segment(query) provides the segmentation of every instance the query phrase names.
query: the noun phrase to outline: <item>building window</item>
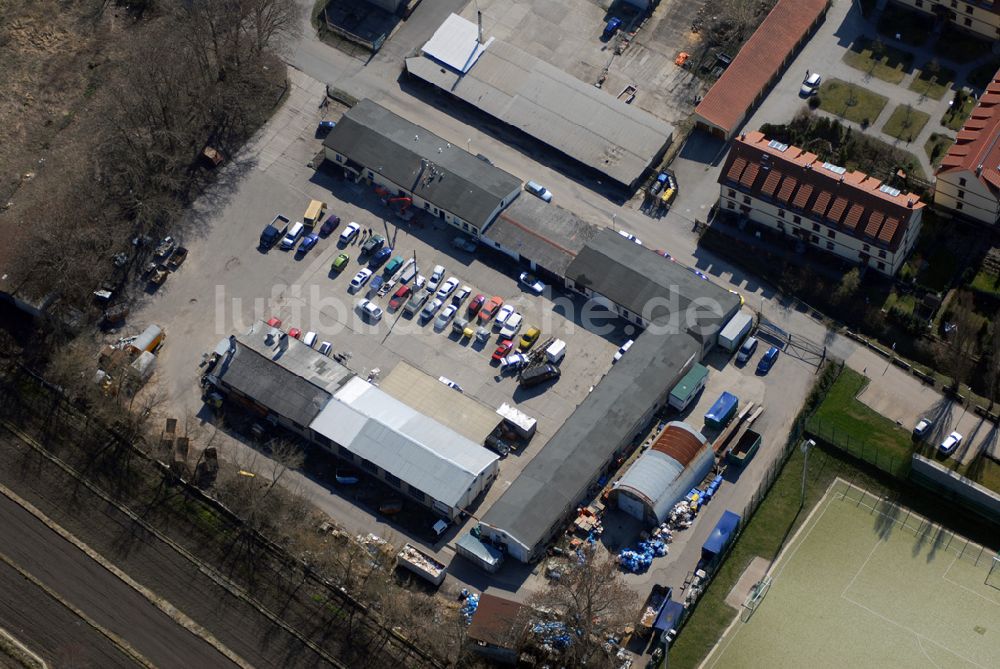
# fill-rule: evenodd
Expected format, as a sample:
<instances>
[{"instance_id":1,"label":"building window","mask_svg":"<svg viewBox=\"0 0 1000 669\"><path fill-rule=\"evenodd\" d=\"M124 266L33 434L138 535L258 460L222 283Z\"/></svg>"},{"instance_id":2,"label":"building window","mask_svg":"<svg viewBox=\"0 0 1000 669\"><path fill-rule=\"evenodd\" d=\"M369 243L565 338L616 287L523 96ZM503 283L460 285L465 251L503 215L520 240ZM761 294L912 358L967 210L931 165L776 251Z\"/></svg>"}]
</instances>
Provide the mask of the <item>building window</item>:
<instances>
[{"instance_id":1,"label":"building window","mask_svg":"<svg viewBox=\"0 0 1000 669\"><path fill-rule=\"evenodd\" d=\"M956 205L956 209L958 210L962 210L964 205L963 204L962 202L957 202Z\"/></svg>"},{"instance_id":2,"label":"building window","mask_svg":"<svg viewBox=\"0 0 1000 669\"><path fill-rule=\"evenodd\" d=\"M959 178L959 184L961 187L965 187L967 182L965 177L961 178Z\"/></svg>"},{"instance_id":3,"label":"building window","mask_svg":"<svg viewBox=\"0 0 1000 669\"><path fill-rule=\"evenodd\" d=\"M915 0L915 6L919 8L922 8L923 6L923 0Z\"/></svg>"},{"instance_id":4,"label":"building window","mask_svg":"<svg viewBox=\"0 0 1000 669\"><path fill-rule=\"evenodd\" d=\"M751 201L750 197L748 196L744 196L743 199L743 203L749 205Z\"/></svg>"},{"instance_id":5,"label":"building window","mask_svg":"<svg viewBox=\"0 0 1000 669\"><path fill-rule=\"evenodd\" d=\"M397 488L401 488L402 483L399 478L387 472L385 474L385 480L391 485Z\"/></svg>"},{"instance_id":6,"label":"building window","mask_svg":"<svg viewBox=\"0 0 1000 669\"><path fill-rule=\"evenodd\" d=\"M819 243L819 237L816 235L812 235L812 243L817 244Z\"/></svg>"},{"instance_id":7,"label":"building window","mask_svg":"<svg viewBox=\"0 0 1000 669\"><path fill-rule=\"evenodd\" d=\"M736 197L736 193L734 189L728 189L727 193L729 198L734 198Z\"/></svg>"},{"instance_id":8,"label":"building window","mask_svg":"<svg viewBox=\"0 0 1000 669\"><path fill-rule=\"evenodd\" d=\"M369 180L370 179L374 179L374 175L373 171L369 170L367 172Z\"/></svg>"},{"instance_id":9,"label":"building window","mask_svg":"<svg viewBox=\"0 0 1000 669\"><path fill-rule=\"evenodd\" d=\"M863 244L863 250L864 252L868 252L870 249L869 245L867 244Z\"/></svg>"},{"instance_id":10,"label":"building window","mask_svg":"<svg viewBox=\"0 0 1000 669\"><path fill-rule=\"evenodd\" d=\"M796 215L794 216L793 217L793 222L796 224L801 224L801 217L797 215Z\"/></svg>"},{"instance_id":11,"label":"building window","mask_svg":"<svg viewBox=\"0 0 1000 669\"><path fill-rule=\"evenodd\" d=\"M329 438L324 435L320 434L315 434L315 440L322 445L329 448L331 446L331 442Z\"/></svg>"},{"instance_id":12,"label":"building window","mask_svg":"<svg viewBox=\"0 0 1000 669\"><path fill-rule=\"evenodd\" d=\"M335 156L335 161L338 162L343 162L343 160L342 156L338 155Z\"/></svg>"},{"instance_id":13,"label":"building window","mask_svg":"<svg viewBox=\"0 0 1000 669\"><path fill-rule=\"evenodd\" d=\"M885 270L885 263L883 262L878 262L877 265L878 269L883 270Z\"/></svg>"},{"instance_id":14,"label":"building window","mask_svg":"<svg viewBox=\"0 0 1000 669\"><path fill-rule=\"evenodd\" d=\"M361 463L362 468L373 473L377 473L377 468L375 464L370 461L366 459L362 458Z\"/></svg>"},{"instance_id":15,"label":"building window","mask_svg":"<svg viewBox=\"0 0 1000 669\"><path fill-rule=\"evenodd\" d=\"M814 223L812 226L812 230L814 231L818 231L820 230L820 226L818 224Z\"/></svg>"},{"instance_id":16,"label":"building window","mask_svg":"<svg viewBox=\"0 0 1000 669\"><path fill-rule=\"evenodd\" d=\"M966 5L966 13L969 14L973 14L974 12L974 10L972 6L970 5Z\"/></svg>"},{"instance_id":17,"label":"building window","mask_svg":"<svg viewBox=\"0 0 1000 669\"><path fill-rule=\"evenodd\" d=\"M965 192L962 190L958 190L957 193L957 197L960 199L964 199Z\"/></svg>"},{"instance_id":18,"label":"building window","mask_svg":"<svg viewBox=\"0 0 1000 669\"><path fill-rule=\"evenodd\" d=\"M408 484L407 487L411 496L421 501L425 501L426 495L422 491L417 488L413 486Z\"/></svg>"},{"instance_id":19,"label":"building window","mask_svg":"<svg viewBox=\"0 0 1000 669\"><path fill-rule=\"evenodd\" d=\"M957 8L958 5L957 0L951 0L951 2L950 3L952 8Z\"/></svg>"},{"instance_id":20,"label":"building window","mask_svg":"<svg viewBox=\"0 0 1000 669\"><path fill-rule=\"evenodd\" d=\"M830 239L836 238L835 237L835 232L832 230L828 230L827 234Z\"/></svg>"},{"instance_id":21,"label":"building window","mask_svg":"<svg viewBox=\"0 0 1000 669\"><path fill-rule=\"evenodd\" d=\"M780 230L784 230L785 228L785 223L781 221L778 221L777 225Z\"/></svg>"},{"instance_id":22,"label":"building window","mask_svg":"<svg viewBox=\"0 0 1000 669\"><path fill-rule=\"evenodd\" d=\"M781 209L779 209L778 214L779 217L784 219L786 214L785 210Z\"/></svg>"},{"instance_id":23,"label":"building window","mask_svg":"<svg viewBox=\"0 0 1000 669\"><path fill-rule=\"evenodd\" d=\"M735 203L733 202L727 202L727 209L733 210L734 208L735 210Z\"/></svg>"},{"instance_id":24,"label":"building window","mask_svg":"<svg viewBox=\"0 0 1000 669\"><path fill-rule=\"evenodd\" d=\"M880 250L878 254L879 257L885 259L887 256L887 254L885 250Z\"/></svg>"},{"instance_id":25,"label":"building window","mask_svg":"<svg viewBox=\"0 0 1000 669\"><path fill-rule=\"evenodd\" d=\"M964 18L964 24L967 28L972 26L972 21L970 18L966 18L965 20ZM971 8L968 9L971 11Z\"/></svg>"},{"instance_id":26,"label":"building window","mask_svg":"<svg viewBox=\"0 0 1000 669\"><path fill-rule=\"evenodd\" d=\"M834 250L834 243L832 242L827 242L826 245L827 250Z\"/></svg>"}]
</instances>

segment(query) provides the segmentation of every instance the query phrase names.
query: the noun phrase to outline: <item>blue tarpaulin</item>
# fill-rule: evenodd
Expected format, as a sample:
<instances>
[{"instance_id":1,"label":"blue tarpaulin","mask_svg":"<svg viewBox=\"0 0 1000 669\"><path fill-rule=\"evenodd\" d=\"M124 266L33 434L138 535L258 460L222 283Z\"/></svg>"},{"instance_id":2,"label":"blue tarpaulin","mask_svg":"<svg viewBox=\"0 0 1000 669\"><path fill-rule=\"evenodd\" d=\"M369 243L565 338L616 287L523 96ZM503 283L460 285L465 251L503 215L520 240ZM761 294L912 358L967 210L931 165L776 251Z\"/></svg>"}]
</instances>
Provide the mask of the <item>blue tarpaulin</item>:
<instances>
[{"instance_id":1,"label":"blue tarpaulin","mask_svg":"<svg viewBox=\"0 0 1000 669\"><path fill-rule=\"evenodd\" d=\"M732 418L736 412L738 405L738 398L730 392L723 392L722 394L705 415L705 423L713 427L720 428L725 426Z\"/></svg>"},{"instance_id":2,"label":"blue tarpaulin","mask_svg":"<svg viewBox=\"0 0 1000 669\"><path fill-rule=\"evenodd\" d=\"M660 631L666 631L672 629L676 629L685 612L685 608L681 603L668 599L664 603L653 625L653 629Z\"/></svg>"},{"instance_id":3,"label":"blue tarpaulin","mask_svg":"<svg viewBox=\"0 0 1000 669\"><path fill-rule=\"evenodd\" d=\"M727 509L724 513L706 541L703 545L702 550L703 560L709 560L720 554L726 547L739 524L741 519L739 515Z\"/></svg>"}]
</instances>

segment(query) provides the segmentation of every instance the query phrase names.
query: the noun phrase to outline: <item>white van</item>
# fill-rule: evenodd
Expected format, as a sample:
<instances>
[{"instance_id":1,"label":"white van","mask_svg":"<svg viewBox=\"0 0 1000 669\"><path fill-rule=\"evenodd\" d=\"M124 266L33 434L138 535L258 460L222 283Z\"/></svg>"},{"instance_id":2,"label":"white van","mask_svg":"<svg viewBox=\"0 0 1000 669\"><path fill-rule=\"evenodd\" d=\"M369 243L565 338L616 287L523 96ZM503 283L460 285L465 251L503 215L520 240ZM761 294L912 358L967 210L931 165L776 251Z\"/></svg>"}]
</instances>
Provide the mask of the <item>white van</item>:
<instances>
[{"instance_id":1,"label":"white van","mask_svg":"<svg viewBox=\"0 0 1000 669\"><path fill-rule=\"evenodd\" d=\"M752 356L758 345L758 340L754 337L748 337L741 346L737 355L737 363L746 363Z\"/></svg>"},{"instance_id":2,"label":"white van","mask_svg":"<svg viewBox=\"0 0 1000 669\"><path fill-rule=\"evenodd\" d=\"M282 240L280 245L282 249L289 250L293 248L297 242L303 231L304 227L302 222L297 221L289 227L287 233Z\"/></svg>"},{"instance_id":3,"label":"white van","mask_svg":"<svg viewBox=\"0 0 1000 669\"><path fill-rule=\"evenodd\" d=\"M566 351L566 344L562 339L557 339L551 343L545 351L546 357L549 363L558 364L564 359Z\"/></svg>"}]
</instances>

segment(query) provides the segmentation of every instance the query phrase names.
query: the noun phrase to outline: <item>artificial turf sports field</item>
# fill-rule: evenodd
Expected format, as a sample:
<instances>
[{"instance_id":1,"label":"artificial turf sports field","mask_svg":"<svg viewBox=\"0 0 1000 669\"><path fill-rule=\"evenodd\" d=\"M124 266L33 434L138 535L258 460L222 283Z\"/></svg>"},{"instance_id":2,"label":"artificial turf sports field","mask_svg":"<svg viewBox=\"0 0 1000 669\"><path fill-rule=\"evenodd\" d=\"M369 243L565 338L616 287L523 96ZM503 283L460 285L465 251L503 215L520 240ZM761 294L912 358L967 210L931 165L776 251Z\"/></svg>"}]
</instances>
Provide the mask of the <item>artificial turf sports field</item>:
<instances>
[{"instance_id":1,"label":"artificial turf sports field","mask_svg":"<svg viewBox=\"0 0 1000 669\"><path fill-rule=\"evenodd\" d=\"M769 571L773 579L770 589L746 622L739 617L704 663L707 668L877 667L924 668L1000 667L1000 565L986 581L995 553L837 479Z\"/></svg>"}]
</instances>

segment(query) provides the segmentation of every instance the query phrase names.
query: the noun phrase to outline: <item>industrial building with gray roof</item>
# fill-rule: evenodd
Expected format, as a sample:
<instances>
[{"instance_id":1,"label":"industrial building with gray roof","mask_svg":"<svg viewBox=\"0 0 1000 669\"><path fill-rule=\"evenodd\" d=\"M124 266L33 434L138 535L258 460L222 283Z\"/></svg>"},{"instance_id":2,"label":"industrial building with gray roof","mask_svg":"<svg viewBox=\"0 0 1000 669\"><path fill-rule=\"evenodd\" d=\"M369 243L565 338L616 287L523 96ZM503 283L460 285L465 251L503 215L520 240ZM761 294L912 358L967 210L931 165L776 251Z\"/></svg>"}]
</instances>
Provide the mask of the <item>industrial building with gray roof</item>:
<instances>
[{"instance_id":1,"label":"industrial building with gray roof","mask_svg":"<svg viewBox=\"0 0 1000 669\"><path fill-rule=\"evenodd\" d=\"M702 346L687 333L665 334L649 330L638 337L629 351L596 386L483 517L481 527L483 534L519 560L527 562L539 557L563 520L576 506L584 501L588 491L643 431L657 410L663 406L670 390L692 365L701 360Z\"/></svg>"},{"instance_id":2,"label":"industrial building with gray roof","mask_svg":"<svg viewBox=\"0 0 1000 669\"><path fill-rule=\"evenodd\" d=\"M477 234L497 213L520 194L521 181L516 177L471 154L366 98L346 112L324 139L326 158L364 178L389 188L394 196L401 192L413 198L415 206L422 207L422 202L440 210L446 221L453 223L445 212L473 226Z\"/></svg>"},{"instance_id":3,"label":"industrial building with gray roof","mask_svg":"<svg viewBox=\"0 0 1000 669\"><path fill-rule=\"evenodd\" d=\"M453 14L438 29L419 55L406 59L406 69L410 74L471 105L597 171L621 185L633 190L647 169L655 166L671 143L673 134L672 125L576 78L524 51L492 37L480 43L475 24Z\"/></svg>"}]
</instances>

